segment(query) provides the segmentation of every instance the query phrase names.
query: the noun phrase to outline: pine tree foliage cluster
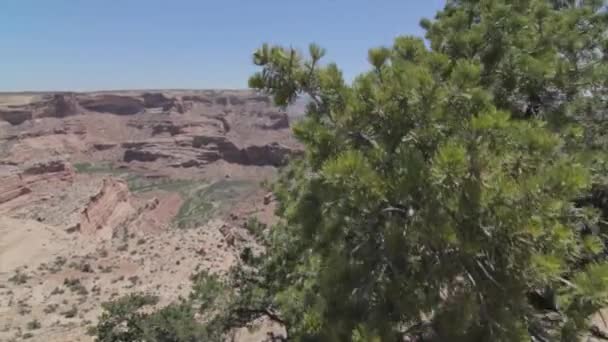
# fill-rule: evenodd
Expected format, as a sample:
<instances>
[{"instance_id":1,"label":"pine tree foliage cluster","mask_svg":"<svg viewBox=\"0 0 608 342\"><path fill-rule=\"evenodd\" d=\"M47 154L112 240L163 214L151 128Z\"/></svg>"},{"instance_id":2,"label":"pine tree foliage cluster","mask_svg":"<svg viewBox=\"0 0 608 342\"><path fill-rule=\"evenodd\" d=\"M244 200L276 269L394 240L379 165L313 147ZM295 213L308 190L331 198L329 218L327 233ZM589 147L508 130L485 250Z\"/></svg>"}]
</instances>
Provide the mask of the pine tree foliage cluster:
<instances>
[{"instance_id":1,"label":"pine tree foliage cluster","mask_svg":"<svg viewBox=\"0 0 608 342\"><path fill-rule=\"evenodd\" d=\"M244 250L240 267L214 289L223 295L209 297L205 306L215 313L205 324L208 331L224 331L262 315L284 324L292 341L576 341L589 330L590 318L608 304L608 265L606 261L608 198L605 162L608 95L608 14L603 0L450 0L434 20L421 20L428 44L418 37L397 37L392 45L369 50L370 71L347 83L337 65L321 63L326 51L313 43L306 53L279 46L263 45L253 56L261 70L250 78L250 86L273 95L277 105L286 106L302 96L310 100L305 118L294 126L294 133L305 147L305 156L290 163L275 186L281 222L259 237L267 252L259 257ZM191 341L187 339L147 339L152 341Z\"/></svg>"}]
</instances>

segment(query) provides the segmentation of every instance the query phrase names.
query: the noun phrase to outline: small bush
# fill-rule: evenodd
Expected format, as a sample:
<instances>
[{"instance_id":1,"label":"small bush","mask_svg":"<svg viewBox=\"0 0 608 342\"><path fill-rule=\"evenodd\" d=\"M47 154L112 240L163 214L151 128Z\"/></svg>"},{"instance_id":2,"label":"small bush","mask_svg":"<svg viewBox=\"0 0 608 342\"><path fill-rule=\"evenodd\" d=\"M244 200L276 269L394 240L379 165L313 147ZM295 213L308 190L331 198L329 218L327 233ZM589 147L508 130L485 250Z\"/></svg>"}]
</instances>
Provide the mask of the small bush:
<instances>
[{"instance_id":1,"label":"small bush","mask_svg":"<svg viewBox=\"0 0 608 342\"><path fill-rule=\"evenodd\" d=\"M124 280L124 276L121 276L117 278L111 280L112 285L113 284L120 281Z\"/></svg>"},{"instance_id":2,"label":"small bush","mask_svg":"<svg viewBox=\"0 0 608 342\"><path fill-rule=\"evenodd\" d=\"M146 306L157 304L157 297L143 294L132 294L120 298L114 301L102 304L104 311L95 328L88 329L88 333L96 336L99 341L218 341L222 340L218 329L207 328L195 319L196 311L186 302L175 303L151 313L142 313L140 309Z\"/></svg>"},{"instance_id":3,"label":"small bush","mask_svg":"<svg viewBox=\"0 0 608 342\"><path fill-rule=\"evenodd\" d=\"M66 264L67 260L65 257L58 256L50 267L49 266L49 271L52 273L56 273L61 270L64 265Z\"/></svg>"},{"instance_id":4,"label":"small bush","mask_svg":"<svg viewBox=\"0 0 608 342\"><path fill-rule=\"evenodd\" d=\"M100 269L102 273L108 273L112 272L113 267L110 265L106 266L100 266Z\"/></svg>"},{"instance_id":5,"label":"small bush","mask_svg":"<svg viewBox=\"0 0 608 342\"><path fill-rule=\"evenodd\" d=\"M30 277L26 274L18 270L13 276L8 279L8 281L12 282L15 284L20 285L24 284L28 281Z\"/></svg>"},{"instance_id":6,"label":"small bush","mask_svg":"<svg viewBox=\"0 0 608 342\"><path fill-rule=\"evenodd\" d=\"M137 276L132 276L127 279L134 285L136 285L139 281L139 277Z\"/></svg>"},{"instance_id":7,"label":"small bush","mask_svg":"<svg viewBox=\"0 0 608 342\"><path fill-rule=\"evenodd\" d=\"M44 313L48 314L53 313L57 310L58 306L58 304L48 304L43 310Z\"/></svg>"},{"instance_id":8,"label":"small bush","mask_svg":"<svg viewBox=\"0 0 608 342\"><path fill-rule=\"evenodd\" d=\"M65 311L61 313L64 317L68 318L72 318L77 316L78 310L76 306L72 306L70 309Z\"/></svg>"},{"instance_id":9,"label":"small bush","mask_svg":"<svg viewBox=\"0 0 608 342\"><path fill-rule=\"evenodd\" d=\"M205 271L203 271L191 276L192 284L192 291L190 295L190 299L197 303L201 309L205 309L213 303L221 299L225 295L226 291L224 283L215 275L210 274Z\"/></svg>"},{"instance_id":10,"label":"small bush","mask_svg":"<svg viewBox=\"0 0 608 342\"><path fill-rule=\"evenodd\" d=\"M94 294L99 295L101 292L101 287L99 285L95 285L91 290Z\"/></svg>"},{"instance_id":11,"label":"small bush","mask_svg":"<svg viewBox=\"0 0 608 342\"><path fill-rule=\"evenodd\" d=\"M94 272L92 268L89 263L83 262L85 261L81 261L79 262L71 262L69 265L69 267L84 273L92 273Z\"/></svg>"},{"instance_id":12,"label":"small bush","mask_svg":"<svg viewBox=\"0 0 608 342\"><path fill-rule=\"evenodd\" d=\"M54 264L57 266L62 267L67 261L67 259L65 257L59 256L57 257L56 258Z\"/></svg>"},{"instance_id":13,"label":"small bush","mask_svg":"<svg viewBox=\"0 0 608 342\"><path fill-rule=\"evenodd\" d=\"M260 222L257 218L251 216L245 224L245 228L257 239L262 239L264 234L264 230L266 229L266 225Z\"/></svg>"},{"instance_id":14,"label":"small bush","mask_svg":"<svg viewBox=\"0 0 608 342\"><path fill-rule=\"evenodd\" d=\"M26 328L29 330L35 330L41 328L41 323L36 319L34 319L26 324Z\"/></svg>"},{"instance_id":15,"label":"small bush","mask_svg":"<svg viewBox=\"0 0 608 342\"><path fill-rule=\"evenodd\" d=\"M71 291L80 295L85 296L89 293L88 292L85 286L81 284L80 280L76 278L68 279L67 277L64 281L64 285L70 289Z\"/></svg>"},{"instance_id":16,"label":"small bush","mask_svg":"<svg viewBox=\"0 0 608 342\"><path fill-rule=\"evenodd\" d=\"M28 304L23 302L19 302L17 311L19 315L26 315L31 313L31 308Z\"/></svg>"},{"instance_id":17,"label":"small bush","mask_svg":"<svg viewBox=\"0 0 608 342\"><path fill-rule=\"evenodd\" d=\"M50 294L50 295L54 295L63 294L65 291L63 289L56 287Z\"/></svg>"},{"instance_id":18,"label":"small bush","mask_svg":"<svg viewBox=\"0 0 608 342\"><path fill-rule=\"evenodd\" d=\"M86 263L81 265L81 272L88 273L92 273L94 272L90 264Z\"/></svg>"}]
</instances>

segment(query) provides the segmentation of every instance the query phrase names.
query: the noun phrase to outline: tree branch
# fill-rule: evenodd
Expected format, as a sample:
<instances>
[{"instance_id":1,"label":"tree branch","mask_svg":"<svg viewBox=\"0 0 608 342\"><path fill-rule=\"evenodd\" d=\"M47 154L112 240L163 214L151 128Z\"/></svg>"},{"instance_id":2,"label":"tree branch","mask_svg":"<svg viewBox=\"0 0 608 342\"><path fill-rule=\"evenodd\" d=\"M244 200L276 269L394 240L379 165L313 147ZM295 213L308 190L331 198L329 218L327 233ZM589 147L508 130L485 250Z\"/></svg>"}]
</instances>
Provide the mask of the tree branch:
<instances>
[{"instance_id":1,"label":"tree branch","mask_svg":"<svg viewBox=\"0 0 608 342\"><path fill-rule=\"evenodd\" d=\"M246 316L244 315L253 316L265 316L272 320L273 321L282 325L286 326L286 322L282 319L277 314L266 308L262 309L253 309L241 308L234 311L240 316ZM250 319L250 317L247 318Z\"/></svg>"}]
</instances>

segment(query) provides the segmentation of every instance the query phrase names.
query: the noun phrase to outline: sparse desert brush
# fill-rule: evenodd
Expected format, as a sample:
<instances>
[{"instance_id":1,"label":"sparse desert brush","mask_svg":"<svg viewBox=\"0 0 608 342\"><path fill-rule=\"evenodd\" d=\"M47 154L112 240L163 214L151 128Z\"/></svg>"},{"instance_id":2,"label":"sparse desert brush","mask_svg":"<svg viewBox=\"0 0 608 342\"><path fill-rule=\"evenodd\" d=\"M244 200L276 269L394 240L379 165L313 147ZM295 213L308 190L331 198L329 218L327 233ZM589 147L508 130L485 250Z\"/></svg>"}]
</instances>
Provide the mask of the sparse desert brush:
<instances>
[{"instance_id":1,"label":"sparse desert brush","mask_svg":"<svg viewBox=\"0 0 608 342\"><path fill-rule=\"evenodd\" d=\"M62 289L58 287L57 287L53 289L50 294L52 297L52 295L56 295L63 294L65 291Z\"/></svg>"},{"instance_id":2,"label":"sparse desert brush","mask_svg":"<svg viewBox=\"0 0 608 342\"><path fill-rule=\"evenodd\" d=\"M74 304L71 308L65 311L61 312L62 315L67 318L75 318L78 313L78 309Z\"/></svg>"},{"instance_id":3,"label":"sparse desert brush","mask_svg":"<svg viewBox=\"0 0 608 342\"><path fill-rule=\"evenodd\" d=\"M54 303L46 306L43 310L43 312L47 314L54 313L57 309L59 305Z\"/></svg>"},{"instance_id":4,"label":"sparse desert brush","mask_svg":"<svg viewBox=\"0 0 608 342\"><path fill-rule=\"evenodd\" d=\"M26 328L29 330L35 330L41 328L41 323L36 319L33 320L28 322L27 321Z\"/></svg>"},{"instance_id":5,"label":"sparse desert brush","mask_svg":"<svg viewBox=\"0 0 608 342\"><path fill-rule=\"evenodd\" d=\"M81 283L80 279L76 278L66 278L64 281L64 286L66 286L72 292L82 296L86 296L88 293L88 291L85 286Z\"/></svg>"},{"instance_id":6,"label":"sparse desert brush","mask_svg":"<svg viewBox=\"0 0 608 342\"><path fill-rule=\"evenodd\" d=\"M108 249L103 248L101 250L100 248L99 255L103 258L104 258L108 256L109 254L107 250Z\"/></svg>"},{"instance_id":7,"label":"sparse desert brush","mask_svg":"<svg viewBox=\"0 0 608 342\"><path fill-rule=\"evenodd\" d=\"M30 278L31 277L19 270L17 270L14 275L9 278L8 281L13 283L17 285L21 285L27 283L27 282Z\"/></svg>"}]
</instances>

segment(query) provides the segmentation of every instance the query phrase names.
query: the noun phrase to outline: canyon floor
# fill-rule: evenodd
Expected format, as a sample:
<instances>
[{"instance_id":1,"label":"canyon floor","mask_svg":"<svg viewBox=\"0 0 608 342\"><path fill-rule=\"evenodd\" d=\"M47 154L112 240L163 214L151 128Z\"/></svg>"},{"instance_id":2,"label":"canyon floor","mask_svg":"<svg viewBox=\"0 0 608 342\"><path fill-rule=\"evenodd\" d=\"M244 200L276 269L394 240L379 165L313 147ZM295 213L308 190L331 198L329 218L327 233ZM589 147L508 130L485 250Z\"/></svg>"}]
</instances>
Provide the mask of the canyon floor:
<instances>
[{"instance_id":1,"label":"canyon floor","mask_svg":"<svg viewBox=\"0 0 608 342\"><path fill-rule=\"evenodd\" d=\"M217 90L213 91L162 90L83 93L0 93L0 341L93 341L86 332L101 313L101 303L135 291L159 295L159 305L167 304L189 293L191 274L204 270L221 275L237 262L240 249L255 244L244 225L252 216L269 225L275 220L273 196L261 185L276 176L277 170L291 156L302 152L291 134L290 123L303 111L302 104L284 110L274 107L267 96L248 91ZM266 331L279 329L262 322L255 322L259 327L246 327L234 333L234 341L263 341Z\"/></svg>"}]
</instances>

